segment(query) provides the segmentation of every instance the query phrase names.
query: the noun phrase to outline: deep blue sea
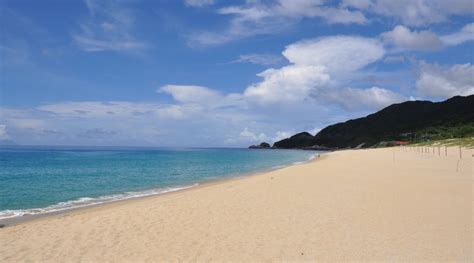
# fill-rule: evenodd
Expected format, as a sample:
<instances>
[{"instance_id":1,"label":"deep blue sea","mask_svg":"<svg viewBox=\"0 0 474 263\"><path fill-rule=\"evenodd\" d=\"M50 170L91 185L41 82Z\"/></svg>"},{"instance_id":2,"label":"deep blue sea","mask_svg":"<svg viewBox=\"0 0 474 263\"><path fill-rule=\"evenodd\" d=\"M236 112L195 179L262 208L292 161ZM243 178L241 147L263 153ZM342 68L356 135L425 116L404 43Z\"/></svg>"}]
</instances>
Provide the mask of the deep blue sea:
<instances>
[{"instance_id":1,"label":"deep blue sea","mask_svg":"<svg viewBox=\"0 0 474 263\"><path fill-rule=\"evenodd\" d=\"M8 148L0 148L0 219L31 214L38 214L124 199L168 192L190 187L208 181L242 175L284 166L308 160L318 153L313 151L281 150L217 149L177 149L93 147L12 147Z\"/></svg>"}]
</instances>

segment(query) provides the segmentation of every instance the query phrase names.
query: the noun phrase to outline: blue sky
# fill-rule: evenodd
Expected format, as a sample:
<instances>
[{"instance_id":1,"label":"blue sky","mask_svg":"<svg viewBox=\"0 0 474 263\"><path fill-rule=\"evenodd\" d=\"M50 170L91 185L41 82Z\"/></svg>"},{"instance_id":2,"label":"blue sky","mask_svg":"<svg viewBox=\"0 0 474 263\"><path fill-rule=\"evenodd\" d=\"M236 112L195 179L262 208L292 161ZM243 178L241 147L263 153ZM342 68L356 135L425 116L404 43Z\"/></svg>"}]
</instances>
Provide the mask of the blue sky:
<instances>
[{"instance_id":1,"label":"blue sky","mask_svg":"<svg viewBox=\"0 0 474 263\"><path fill-rule=\"evenodd\" d=\"M50 1L5 0L0 3L1 12L0 63L0 141L32 145L107 145L219 147L239 147L263 141L273 142L304 130L314 133L327 125L368 114L391 104L407 100L426 99L438 101L457 95L474 94L473 42L474 38L473 3L469 0L405 0L401 1L381 0L254 0L240 1L196 0Z\"/></svg>"}]
</instances>

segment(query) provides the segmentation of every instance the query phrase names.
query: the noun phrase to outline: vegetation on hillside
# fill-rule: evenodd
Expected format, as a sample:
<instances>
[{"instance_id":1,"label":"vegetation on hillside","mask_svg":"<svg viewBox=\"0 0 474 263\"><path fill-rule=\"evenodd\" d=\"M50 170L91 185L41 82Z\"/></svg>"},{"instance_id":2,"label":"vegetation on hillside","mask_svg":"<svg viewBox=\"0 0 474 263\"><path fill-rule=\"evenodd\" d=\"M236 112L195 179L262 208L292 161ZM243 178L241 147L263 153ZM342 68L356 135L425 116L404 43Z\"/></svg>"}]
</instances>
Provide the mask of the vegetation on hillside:
<instances>
[{"instance_id":1,"label":"vegetation on hillside","mask_svg":"<svg viewBox=\"0 0 474 263\"><path fill-rule=\"evenodd\" d=\"M387 146L396 141L407 141L413 143L445 139L474 137L474 95L463 97L457 96L442 102L435 103L428 101L409 101L389 106L380 111L362 118L352 120L342 123L331 125L323 129L317 134L313 136L308 133L300 133L274 144L275 148L301 148L305 149L318 148L330 148L334 149L349 148L360 148L377 147L383 145Z\"/></svg>"},{"instance_id":2,"label":"vegetation on hillside","mask_svg":"<svg viewBox=\"0 0 474 263\"><path fill-rule=\"evenodd\" d=\"M474 149L474 137L466 137L464 138L447 139L443 140L431 140L410 144L410 146L459 146Z\"/></svg>"}]
</instances>

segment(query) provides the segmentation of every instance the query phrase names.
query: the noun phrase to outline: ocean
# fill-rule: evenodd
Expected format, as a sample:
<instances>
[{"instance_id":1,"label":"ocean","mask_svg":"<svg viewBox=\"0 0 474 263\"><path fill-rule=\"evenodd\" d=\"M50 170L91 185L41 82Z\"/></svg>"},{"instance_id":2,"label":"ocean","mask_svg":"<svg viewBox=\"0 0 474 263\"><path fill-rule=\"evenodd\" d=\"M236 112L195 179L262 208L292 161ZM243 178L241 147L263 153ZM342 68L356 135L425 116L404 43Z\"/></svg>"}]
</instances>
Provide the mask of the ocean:
<instances>
[{"instance_id":1,"label":"ocean","mask_svg":"<svg viewBox=\"0 0 474 263\"><path fill-rule=\"evenodd\" d=\"M205 182L248 174L282 167L292 164L307 161L319 152L292 150L209 149L174 149L118 147L8 147L0 149L0 219L58 211L114 201L163 193L192 187Z\"/></svg>"}]
</instances>

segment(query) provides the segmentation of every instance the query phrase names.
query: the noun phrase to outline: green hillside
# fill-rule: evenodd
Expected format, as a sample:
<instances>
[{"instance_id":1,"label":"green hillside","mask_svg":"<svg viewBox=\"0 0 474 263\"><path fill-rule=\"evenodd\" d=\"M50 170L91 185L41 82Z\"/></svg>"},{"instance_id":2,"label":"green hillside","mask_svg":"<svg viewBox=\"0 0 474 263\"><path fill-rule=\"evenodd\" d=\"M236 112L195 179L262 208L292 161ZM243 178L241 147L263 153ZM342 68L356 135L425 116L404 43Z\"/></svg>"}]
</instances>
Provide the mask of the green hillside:
<instances>
[{"instance_id":1,"label":"green hillside","mask_svg":"<svg viewBox=\"0 0 474 263\"><path fill-rule=\"evenodd\" d=\"M418 101L409 101L389 106L375 113L362 118L351 120L326 127L314 136L307 133L301 133L284 140L275 143L273 148L313 148L317 147L340 148L364 148L376 146L383 142L400 141L418 142L456 138L474 137L474 95L464 97L457 96L442 102Z\"/></svg>"}]
</instances>

